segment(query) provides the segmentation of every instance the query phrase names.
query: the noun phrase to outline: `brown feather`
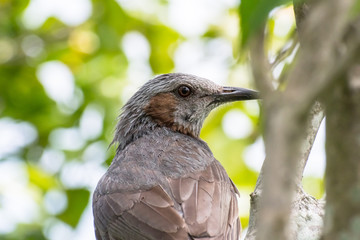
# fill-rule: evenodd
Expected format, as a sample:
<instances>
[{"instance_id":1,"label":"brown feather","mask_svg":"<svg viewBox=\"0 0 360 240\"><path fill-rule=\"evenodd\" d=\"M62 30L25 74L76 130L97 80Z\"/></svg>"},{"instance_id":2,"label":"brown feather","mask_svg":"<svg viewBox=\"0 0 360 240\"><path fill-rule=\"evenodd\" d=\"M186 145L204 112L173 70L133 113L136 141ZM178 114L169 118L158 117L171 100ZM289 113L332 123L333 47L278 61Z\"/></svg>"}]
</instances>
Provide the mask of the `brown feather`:
<instances>
[{"instance_id":1,"label":"brown feather","mask_svg":"<svg viewBox=\"0 0 360 240\"><path fill-rule=\"evenodd\" d=\"M155 186L155 187L150 190L152 191L146 191L141 194L142 201L146 202L146 203L155 207L163 208L173 206L174 204L173 200L170 197L161 187L162 186Z\"/></svg>"},{"instance_id":2,"label":"brown feather","mask_svg":"<svg viewBox=\"0 0 360 240\"><path fill-rule=\"evenodd\" d=\"M135 204L133 208L127 211L135 217L140 221L145 223L151 227L158 230L170 233L176 232L178 228L184 227L184 222L177 212L172 208L162 209L164 208L158 208L150 206L143 202L138 202L140 203Z\"/></svg>"},{"instance_id":3,"label":"brown feather","mask_svg":"<svg viewBox=\"0 0 360 240\"><path fill-rule=\"evenodd\" d=\"M200 180L198 186L197 209L195 210L197 214L196 222L198 223L202 223L206 221L210 217L212 209L212 202L214 190L214 183L208 183L205 181Z\"/></svg>"},{"instance_id":4,"label":"brown feather","mask_svg":"<svg viewBox=\"0 0 360 240\"><path fill-rule=\"evenodd\" d=\"M122 160L114 161L107 173L101 180L94 194L93 205L97 240L125 240L130 239L134 240L147 239L151 240L166 239L219 239L238 240L240 232L240 222L238 216L236 195L237 190L218 161L214 159L211 153L199 139L195 141L190 137L178 141L177 134L170 132L165 132L161 145L151 139L156 137L156 130L153 135L147 135L126 147L123 151L118 153L117 157ZM153 158L157 158L157 161L148 161ZM174 142L178 147L174 149ZM143 148L137 148L142 144Z\"/></svg>"},{"instance_id":5,"label":"brown feather","mask_svg":"<svg viewBox=\"0 0 360 240\"><path fill-rule=\"evenodd\" d=\"M178 179L179 183L179 191L181 202L187 201L192 194L194 190L195 185L197 184L197 180L195 179L189 178L191 177L185 177L187 178L182 178Z\"/></svg>"}]
</instances>

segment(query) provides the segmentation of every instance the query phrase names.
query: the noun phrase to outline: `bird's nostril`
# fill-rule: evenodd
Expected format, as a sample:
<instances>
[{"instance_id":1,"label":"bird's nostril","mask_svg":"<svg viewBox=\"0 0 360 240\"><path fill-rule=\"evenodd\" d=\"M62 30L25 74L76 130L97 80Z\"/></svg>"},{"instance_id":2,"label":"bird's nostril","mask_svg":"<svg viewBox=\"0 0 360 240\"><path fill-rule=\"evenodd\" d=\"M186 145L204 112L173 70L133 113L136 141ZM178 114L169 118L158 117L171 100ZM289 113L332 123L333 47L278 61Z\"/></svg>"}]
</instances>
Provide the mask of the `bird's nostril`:
<instances>
[{"instance_id":1,"label":"bird's nostril","mask_svg":"<svg viewBox=\"0 0 360 240\"><path fill-rule=\"evenodd\" d=\"M223 102L238 101L255 99L259 99L259 93L253 90L243 88L231 87L223 87L221 93L217 95L218 101Z\"/></svg>"},{"instance_id":2,"label":"bird's nostril","mask_svg":"<svg viewBox=\"0 0 360 240\"><path fill-rule=\"evenodd\" d=\"M224 88L223 91L223 93L231 93L235 91L236 90L232 89Z\"/></svg>"}]
</instances>

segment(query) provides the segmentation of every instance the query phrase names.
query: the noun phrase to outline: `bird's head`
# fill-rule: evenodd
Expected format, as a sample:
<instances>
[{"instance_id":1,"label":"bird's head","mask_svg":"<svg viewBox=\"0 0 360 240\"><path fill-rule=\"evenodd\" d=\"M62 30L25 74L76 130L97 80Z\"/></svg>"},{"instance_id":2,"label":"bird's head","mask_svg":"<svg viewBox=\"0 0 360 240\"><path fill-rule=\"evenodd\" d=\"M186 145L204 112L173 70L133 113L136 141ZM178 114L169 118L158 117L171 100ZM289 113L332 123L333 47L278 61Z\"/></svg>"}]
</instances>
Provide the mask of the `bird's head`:
<instances>
[{"instance_id":1,"label":"bird's head","mask_svg":"<svg viewBox=\"0 0 360 240\"><path fill-rule=\"evenodd\" d=\"M142 86L124 106L118 123L114 140L120 142L120 148L124 147L129 142L143 134L147 131L155 129L157 127L165 127L177 132L195 137L199 136L200 130L205 119L212 109L224 103L235 101L258 99L259 97L258 92L252 90L241 88L220 86L206 79L198 77L193 75L177 73L159 75Z\"/></svg>"}]
</instances>

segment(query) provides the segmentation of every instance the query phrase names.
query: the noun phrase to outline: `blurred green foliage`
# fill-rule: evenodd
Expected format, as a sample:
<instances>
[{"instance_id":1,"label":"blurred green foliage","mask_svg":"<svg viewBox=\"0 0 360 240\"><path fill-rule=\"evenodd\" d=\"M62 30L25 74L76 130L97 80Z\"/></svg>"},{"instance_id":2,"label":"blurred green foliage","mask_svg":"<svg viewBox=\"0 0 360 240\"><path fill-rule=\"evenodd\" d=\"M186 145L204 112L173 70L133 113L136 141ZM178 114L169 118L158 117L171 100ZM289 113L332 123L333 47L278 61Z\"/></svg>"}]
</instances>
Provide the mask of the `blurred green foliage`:
<instances>
[{"instance_id":1,"label":"blurred green foliage","mask_svg":"<svg viewBox=\"0 0 360 240\"><path fill-rule=\"evenodd\" d=\"M184 43L192 40L195 36L186 36L166 22L159 20L161 17L138 10L130 10L113 0L94 0L90 2L92 10L91 15L79 24L70 25L55 16L50 16L37 27L28 27L24 14L31 1L21 0L0 0L0 125L9 122L20 132L13 136L5 135L7 128L0 128L0 138L4 144L0 146L9 146L18 140L21 144L11 152L0 148L0 172L7 181L0 183L0 239L57 239L56 234L64 231L73 232L69 236L84 236L75 232L86 232L94 239L90 213L91 195L96 183L111 161L114 154L114 148L107 149L107 145L111 142L113 131L120 108L131 92L147 79L136 79L129 73L133 59L127 55L122 42L125 36L134 32L143 36L149 44L150 52L146 63L150 70L149 77L158 74L176 71L175 57L177 49ZM254 187L258 173L244 163L244 150L260 137L259 122L259 107L255 102L250 105L243 103L227 105L211 113L204 125L201 136L208 143L216 158L220 160L239 189L246 207L248 207L248 195ZM251 78L247 64L236 59L240 44L239 35L245 43L255 29L266 21L271 22L275 20L267 15L271 10L280 5L289 2L284 0L271 0L263 1L243 0L241 5L226 6L224 21L209 24L205 32L196 37L204 46L213 40L224 39L232 44L233 54L231 61L227 65L229 74L225 77L231 85L250 84L242 79ZM70 80L74 79L73 97L65 101L52 96L41 79L42 69L51 65L64 68L71 73ZM224 132L223 117L231 111L241 111L247 116L252 127L251 132L244 137L232 138ZM269 28L269 48L275 55L286 42L292 40L292 35L279 37L274 34L274 28ZM100 134L92 133L92 120L100 115ZM169 1L153 0L160 9L168 9ZM247 208L241 213L243 227L247 226L248 214ZM305 183L310 187L315 181L318 187L323 182L316 178ZM17 209L25 208L27 212L11 215ZM316 196L321 197L323 189L315 188ZM222 49L211 49L215 55L221 55ZM29 138L33 136L35 140L28 142L23 138ZM30 131L28 125L19 127L21 123L30 124ZM54 79L61 81L58 77L54 71ZM143 69L139 68L136 72L142 73ZM208 11L205 5L202 11ZM182 14L186 18L187 10ZM83 143L76 146L76 141ZM81 221L86 222L85 228Z\"/></svg>"},{"instance_id":2,"label":"blurred green foliage","mask_svg":"<svg viewBox=\"0 0 360 240\"><path fill-rule=\"evenodd\" d=\"M241 23L241 40L243 47L247 43L252 34L256 33L262 25L265 25L267 19L270 12L275 8L282 5L292 3L292 0L270 0L272 1L264 0L242 0L239 8Z\"/></svg>"},{"instance_id":3,"label":"blurred green foliage","mask_svg":"<svg viewBox=\"0 0 360 240\"><path fill-rule=\"evenodd\" d=\"M68 201L68 206L66 210L59 215L58 214L58 218L67 223L72 227L76 227L85 208L89 200L90 194L88 190L84 189L71 189L66 192L67 197Z\"/></svg>"}]
</instances>

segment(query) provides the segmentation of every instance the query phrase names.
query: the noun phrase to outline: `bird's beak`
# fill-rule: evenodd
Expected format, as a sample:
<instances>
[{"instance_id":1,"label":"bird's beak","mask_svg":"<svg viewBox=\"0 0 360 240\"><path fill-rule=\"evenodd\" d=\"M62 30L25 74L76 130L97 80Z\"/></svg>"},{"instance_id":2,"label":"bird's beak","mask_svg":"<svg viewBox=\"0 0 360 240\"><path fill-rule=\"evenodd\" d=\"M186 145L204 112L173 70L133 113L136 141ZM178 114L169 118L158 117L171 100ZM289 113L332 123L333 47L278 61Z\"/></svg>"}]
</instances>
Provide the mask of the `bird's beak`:
<instances>
[{"instance_id":1,"label":"bird's beak","mask_svg":"<svg viewBox=\"0 0 360 240\"><path fill-rule=\"evenodd\" d=\"M260 96L258 92L253 90L243 88L231 87L223 87L221 92L213 95L214 99L212 103L223 103L235 101L239 101L256 99L260 99Z\"/></svg>"}]
</instances>

